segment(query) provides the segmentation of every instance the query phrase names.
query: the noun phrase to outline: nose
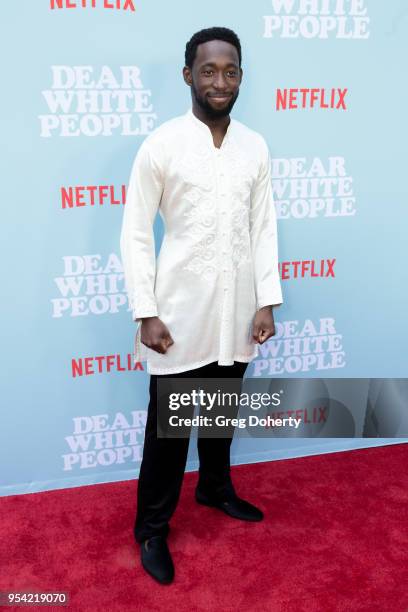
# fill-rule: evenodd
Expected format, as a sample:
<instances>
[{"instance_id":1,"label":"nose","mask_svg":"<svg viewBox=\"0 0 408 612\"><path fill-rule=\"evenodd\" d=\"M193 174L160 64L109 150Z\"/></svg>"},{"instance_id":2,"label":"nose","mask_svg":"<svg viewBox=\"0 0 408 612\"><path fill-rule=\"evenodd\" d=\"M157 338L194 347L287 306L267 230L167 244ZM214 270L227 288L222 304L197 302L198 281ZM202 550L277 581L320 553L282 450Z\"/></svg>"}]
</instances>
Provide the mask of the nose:
<instances>
[{"instance_id":1,"label":"nose","mask_svg":"<svg viewBox=\"0 0 408 612\"><path fill-rule=\"evenodd\" d=\"M215 76L213 82L213 86L218 90L222 90L226 89L226 80L224 75L222 72L218 72Z\"/></svg>"}]
</instances>

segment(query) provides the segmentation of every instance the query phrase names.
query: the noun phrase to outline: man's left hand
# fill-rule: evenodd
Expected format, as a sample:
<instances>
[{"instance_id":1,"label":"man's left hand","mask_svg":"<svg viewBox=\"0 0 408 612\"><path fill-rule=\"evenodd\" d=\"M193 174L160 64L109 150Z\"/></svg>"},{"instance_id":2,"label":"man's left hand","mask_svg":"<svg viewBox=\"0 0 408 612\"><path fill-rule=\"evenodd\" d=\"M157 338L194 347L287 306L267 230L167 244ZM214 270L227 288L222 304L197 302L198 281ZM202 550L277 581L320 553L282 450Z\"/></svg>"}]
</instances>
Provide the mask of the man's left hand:
<instances>
[{"instance_id":1,"label":"man's left hand","mask_svg":"<svg viewBox=\"0 0 408 612\"><path fill-rule=\"evenodd\" d=\"M254 319L253 326L253 338L256 343L262 344L276 333L274 321L273 317L272 306L265 306L256 312Z\"/></svg>"}]
</instances>

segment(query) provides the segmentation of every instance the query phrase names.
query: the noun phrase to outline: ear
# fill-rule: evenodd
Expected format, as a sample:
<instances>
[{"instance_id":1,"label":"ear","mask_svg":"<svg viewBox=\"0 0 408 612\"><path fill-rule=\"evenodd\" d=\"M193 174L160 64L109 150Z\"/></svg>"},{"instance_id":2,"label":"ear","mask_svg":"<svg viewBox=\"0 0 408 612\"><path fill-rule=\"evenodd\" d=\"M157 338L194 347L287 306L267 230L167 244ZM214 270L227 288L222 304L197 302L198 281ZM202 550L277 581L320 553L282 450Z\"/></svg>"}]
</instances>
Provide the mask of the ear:
<instances>
[{"instance_id":1,"label":"ear","mask_svg":"<svg viewBox=\"0 0 408 612\"><path fill-rule=\"evenodd\" d=\"M183 69L183 76L185 83L189 86L191 86L192 82L192 75L191 68L187 66L186 65Z\"/></svg>"},{"instance_id":2,"label":"ear","mask_svg":"<svg viewBox=\"0 0 408 612\"><path fill-rule=\"evenodd\" d=\"M243 76L243 71L241 67L240 69L240 84L241 84Z\"/></svg>"}]
</instances>

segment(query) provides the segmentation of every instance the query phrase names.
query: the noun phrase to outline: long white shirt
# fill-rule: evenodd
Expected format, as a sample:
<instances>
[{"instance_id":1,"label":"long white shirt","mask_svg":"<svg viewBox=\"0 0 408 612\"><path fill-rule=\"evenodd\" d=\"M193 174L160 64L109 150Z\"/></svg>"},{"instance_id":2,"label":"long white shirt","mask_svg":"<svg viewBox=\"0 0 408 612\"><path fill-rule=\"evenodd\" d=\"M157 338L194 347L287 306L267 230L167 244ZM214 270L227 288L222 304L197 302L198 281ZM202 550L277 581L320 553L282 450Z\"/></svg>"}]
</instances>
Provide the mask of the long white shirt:
<instances>
[{"instance_id":1,"label":"long white shirt","mask_svg":"<svg viewBox=\"0 0 408 612\"><path fill-rule=\"evenodd\" d=\"M133 320L139 323L134 346L134 362L147 360L147 372L154 374L172 374L198 368L211 362L231 366L234 361L249 362L258 355L258 344L252 339L252 324L256 311L264 306L282 304L282 297L278 267L278 251L276 217L271 184L271 166L268 146L261 135L232 118L220 148L215 147L210 129L189 110L185 114L165 122L145 138L136 155L132 168L123 217L120 245L126 288ZM140 319L156 315L166 324L174 341L165 354L161 354L143 345L140 340ZM163 220L165 232L157 261L155 255L153 225L158 210Z\"/></svg>"}]
</instances>

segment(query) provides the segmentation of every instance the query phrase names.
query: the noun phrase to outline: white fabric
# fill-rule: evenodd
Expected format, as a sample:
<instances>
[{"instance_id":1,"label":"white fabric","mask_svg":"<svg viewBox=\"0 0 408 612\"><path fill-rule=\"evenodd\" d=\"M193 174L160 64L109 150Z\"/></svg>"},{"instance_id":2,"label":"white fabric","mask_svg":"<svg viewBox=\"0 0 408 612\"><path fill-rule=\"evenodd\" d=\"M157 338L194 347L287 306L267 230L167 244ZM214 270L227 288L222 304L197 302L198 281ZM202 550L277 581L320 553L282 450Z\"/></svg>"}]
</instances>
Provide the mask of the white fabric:
<instances>
[{"instance_id":1,"label":"white fabric","mask_svg":"<svg viewBox=\"0 0 408 612\"><path fill-rule=\"evenodd\" d=\"M252 338L252 323L256 310L266 305L278 305L283 303L278 268L278 253L275 209L272 194L269 149L263 137L232 117L220 148L215 147L210 129L189 110L186 114L167 121L153 131L140 146L133 163L124 211L120 243L126 286L133 319L139 323L142 317L157 316L167 325L174 342L163 355L140 343L140 324L135 339L135 361L147 360L147 372L155 374L175 373L197 368L214 361L221 365L232 365L234 361L249 362L258 355L258 345ZM153 224L158 210L163 220L165 232L157 262L155 255Z\"/></svg>"}]
</instances>

